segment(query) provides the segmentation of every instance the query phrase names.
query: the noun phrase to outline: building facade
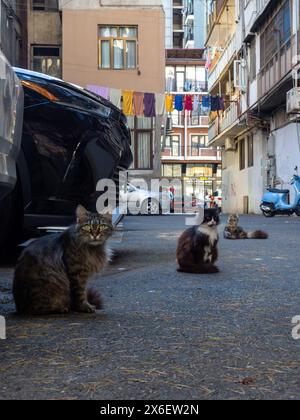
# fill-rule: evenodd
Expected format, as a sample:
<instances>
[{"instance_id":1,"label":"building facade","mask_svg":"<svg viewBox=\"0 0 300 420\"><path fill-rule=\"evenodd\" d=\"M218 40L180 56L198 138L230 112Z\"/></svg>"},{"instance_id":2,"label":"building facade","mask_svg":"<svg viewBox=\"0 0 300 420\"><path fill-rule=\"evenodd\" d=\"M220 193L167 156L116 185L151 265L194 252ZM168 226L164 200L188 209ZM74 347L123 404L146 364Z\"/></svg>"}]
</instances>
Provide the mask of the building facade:
<instances>
[{"instance_id":1,"label":"building facade","mask_svg":"<svg viewBox=\"0 0 300 420\"><path fill-rule=\"evenodd\" d=\"M25 31L25 27L23 28L20 16L23 12L24 7L20 1L14 0L0 0L0 48L8 60L12 65L17 66L21 64L23 60L22 52L23 44L23 31Z\"/></svg>"},{"instance_id":2,"label":"building facade","mask_svg":"<svg viewBox=\"0 0 300 420\"><path fill-rule=\"evenodd\" d=\"M206 112L192 111L174 111L167 125L167 131L162 141L162 177L170 179L175 178L184 180L186 194L201 198L208 192L212 193L220 189L221 179L220 167L221 159L220 151L208 146L208 134L209 118ZM204 50L179 49L166 51L166 90L174 95L198 95L200 103L207 92L207 73L205 67Z\"/></svg>"},{"instance_id":3,"label":"building facade","mask_svg":"<svg viewBox=\"0 0 300 420\"><path fill-rule=\"evenodd\" d=\"M59 78L62 76L62 29L61 14L59 8L59 4L58 0L31 0L27 2L27 25L28 29L27 44L27 56L28 68L35 71L44 73Z\"/></svg>"},{"instance_id":4,"label":"building facade","mask_svg":"<svg viewBox=\"0 0 300 420\"><path fill-rule=\"evenodd\" d=\"M164 76L165 60L164 50L165 40L165 16L161 1L155 0L148 1L140 0L131 1L123 0L116 1L112 0L94 1L59 1L62 15L62 41L63 47L62 60L63 76L64 80L83 86L94 85L114 89L154 93L164 93L165 80ZM161 118L128 117L128 123L132 131L132 149L134 157L134 162L130 172L131 176L140 176L144 178L159 177L161 172L160 151L161 127L162 123Z\"/></svg>"},{"instance_id":5,"label":"building facade","mask_svg":"<svg viewBox=\"0 0 300 420\"><path fill-rule=\"evenodd\" d=\"M295 84L294 71L299 64L299 0L272 1L262 0L219 0L210 2L207 43L211 56L211 66L208 78L209 91L212 96L221 96L225 104L225 112L212 113L209 131L209 145L223 147L223 206L225 212L260 213L260 204L265 187L281 185L287 189L295 166L300 166L300 137L297 116L287 115L287 92L291 90Z\"/></svg>"},{"instance_id":6,"label":"building facade","mask_svg":"<svg viewBox=\"0 0 300 420\"><path fill-rule=\"evenodd\" d=\"M166 39L166 49L177 49L188 48L203 49L205 45L206 33L206 17L207 17L205 0L163 0L163 2L165 13Z\"/></svg>"}]
</instances>

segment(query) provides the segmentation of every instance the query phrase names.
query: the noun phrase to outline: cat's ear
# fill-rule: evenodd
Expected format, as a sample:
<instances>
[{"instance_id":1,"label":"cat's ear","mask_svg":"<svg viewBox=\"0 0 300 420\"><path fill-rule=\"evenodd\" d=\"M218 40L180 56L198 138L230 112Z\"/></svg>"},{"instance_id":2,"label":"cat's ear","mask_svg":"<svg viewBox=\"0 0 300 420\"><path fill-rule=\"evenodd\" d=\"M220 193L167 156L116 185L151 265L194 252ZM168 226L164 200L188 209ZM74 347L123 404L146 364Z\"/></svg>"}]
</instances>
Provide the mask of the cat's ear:
<instances>
[{"instance_id":1,"label":"cat's ear","mask_svg":"<svg viewBox=\"0 0 300 420\"><path fill-rule=\"evenodd\" d=\"M103 218L106 222L106 223L111 224L112 224L112 215L111 213L107 213L102 216Z\"/></svg>"},{"instance_id":2,"label":"cat's ear","mask_svg":"<svg viewBox=\"0 0 300 420\"><path fill-rule=\"evenodd\" d=\"M77 221L79 222L85 220L89 215L89 213L82 205L78 205L77 210L76 208L76 213Z\"/></svg>"}]
</instances>

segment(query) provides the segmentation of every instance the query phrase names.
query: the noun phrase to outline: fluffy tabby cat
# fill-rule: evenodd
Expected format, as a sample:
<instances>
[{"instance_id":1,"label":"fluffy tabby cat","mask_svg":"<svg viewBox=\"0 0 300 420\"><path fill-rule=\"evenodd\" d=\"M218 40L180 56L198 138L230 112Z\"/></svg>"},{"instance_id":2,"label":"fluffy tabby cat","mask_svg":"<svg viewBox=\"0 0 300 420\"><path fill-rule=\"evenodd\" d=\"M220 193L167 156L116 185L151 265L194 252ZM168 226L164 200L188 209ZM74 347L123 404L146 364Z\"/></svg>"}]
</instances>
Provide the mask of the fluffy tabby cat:
<instances>
[{"instance_id":1,"label":"fluffy tabby cat","mask_svg":"<svg viewBox=\"0 0 300 420\"><path fill-rule=\"evenodd\" d=\"M218 233L219 217L219 213L217 209L206 209L204 213L204 219L201 225L190 228L183 233L179 240L177 251L177 261L179 265L179 272L202 274L207 274L218 273L219 269L215 265L218 258L218 245L219 237Z\"/></svg>"},{"instance_id":2,"label":"fluffy tabby cat","mask_svg":"<svg viewBox=\"0 0 300 420\"><path fill-rule=\"evenodd\" d=\"M77 223L62 234L47 236L36 241L25 250L19 260L16 268L13 285L13 293L18 314L34 315L65 314L71 311L83 313L93 313L96 309L101 309L101 296L95 291L86 289L87 283L90 278L104 268L109 259L109 251L106 246L106 242L112 234L113 229L111 216L104 216L90 213L80 205L77 209Z\"/></svg>"},{"instance_id":3,"label":"fluffy tabby cat","mask_svg":"<svg viewBox=\"0 0 300 420\"><path fill-rule=\"evenodd\" d=\"M224 231L224 238L227 239L233 240L248 239L268 239L268 234L265 232L260 230L252 232L246 232L243 228L239 226L239 216L237 215L230 215L228 219L227 225Z\"/></svg>"}]
</instances>

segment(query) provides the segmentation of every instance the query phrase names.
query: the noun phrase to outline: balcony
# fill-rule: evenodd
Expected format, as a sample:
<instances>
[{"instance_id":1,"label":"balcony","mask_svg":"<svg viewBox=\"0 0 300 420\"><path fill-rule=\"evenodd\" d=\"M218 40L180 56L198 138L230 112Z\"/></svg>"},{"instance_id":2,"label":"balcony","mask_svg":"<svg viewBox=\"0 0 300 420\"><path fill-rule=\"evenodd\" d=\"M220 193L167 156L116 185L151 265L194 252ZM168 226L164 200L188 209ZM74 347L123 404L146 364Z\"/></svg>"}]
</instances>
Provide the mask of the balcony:
<instances>
[{"instance_id":1,"label":"balcony","mask_svg":"<svg viewBox=\"0 0 300 420\"><path fill-rule=\"evenodd\" d=\"M186 116L185 113L186 112L182 112L174 111L172 115L172 123L173 127L184 127L186 124L188 128L202 127L206 129L209 125L209 117L204 115L200 116L194 114L194 112L192 116Z\"/></svg>"},{"instance_id":2,"label":"balcony","mask_svg":"<svg viewBox=\"0 0 300 420\"><path fill-rule=\"evenodd\" d=\"M209 128L208 136L210 144L215 144L216 146L220 146L224 144L224 142L227 137L235 137L246 128L243 124L238 124L239 120L240 110L240 103L236 101L231 103L229 107L225 110L222 116L216 118L211 124Z\"/></svg>"},{"instance_id":3,"label":"balcony","mask_svg":"<svg viewBox=\"0 0 300 420\"><path fill-rule=\"evenodd\" d=\"M221 162L221 151L215 148L201 147L193 147L187 146L189 147L182 146L173 148L169 147L163 147L162 145L161 152L161 159L164 161L188 161L211 162Z\"/></svg>"},{"instance_id":4,"label":"balcony","mask_svg":"<svg viewBox=\"0 0 300 420\"><path fill-rule=\"evenodd\" d=\"M225 71L236 53L236 35L235 33L228 43L225 49L220 56L219 59L216 64L211 70L208 77L208 87L209 91L210 91Z\"/></svg>"},{"instance_id":5,"label":"balcony","mask_svg":"<svg viewBox=\"0 0 300 420\"><path fill-rule=\"evenodd\" d=\"M208 24L207 33L209 34L212 30L215 24L216 24L221 12L227 1L228 0L217 0L212 4L212 8L211 13L208 17Z\"/></svg>"},{"instance_id":6,"label":"balcony","mask_svg":"<svg viewBox=\"0 0 300 420\"><path fill-rule=\"evenodd\" d=\"M282 47L261 70L258 76L258 98L262 98L270 92L271 92L274 87L278 87L278 84L289 74L293 67L293 57L297 55L296 46L296 41L294 35L289 41L285 43ZM285 92L284 93L284 100L285 98Z\"/></svg>"},{"instance_id":7,"label":"balcony","mask_svg":"<svg viewBox=\"0 0 300 420\"><path fill-rule=\"evenodd\" d=\"M255 7L256 7L255 19L253 22L251 29L251 31L256 31L257 29L257 27L262 19L263 19L263 15L267 8L272 3L271 0L254 0L255 4L256 3Z\"/></svg>"}]
</instances>

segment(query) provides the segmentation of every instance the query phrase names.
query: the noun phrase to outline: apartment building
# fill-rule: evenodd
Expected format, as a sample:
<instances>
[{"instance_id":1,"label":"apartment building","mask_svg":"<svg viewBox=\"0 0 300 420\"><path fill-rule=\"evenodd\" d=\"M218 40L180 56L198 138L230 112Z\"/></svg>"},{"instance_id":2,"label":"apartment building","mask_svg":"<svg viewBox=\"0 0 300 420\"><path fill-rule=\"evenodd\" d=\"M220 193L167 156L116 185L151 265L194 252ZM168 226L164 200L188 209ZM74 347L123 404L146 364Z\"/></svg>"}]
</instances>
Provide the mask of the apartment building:
<instances>
[{"instance_id":1,"label":"apartment building","mask_svg":"<svg viewBox=\"0 0 300 420\"><path fill-rule=\"evenodd\" d=\"M208 147L208 133L209 117L205 111L174 111L168 120L166 136L162 139L162 176L170 179L175 178L184 180L187 193L201 198L207 191L212 193L221 188L221 173L220 169L221 155L219 149ZM193 97L197 96L201 104L203 96L207 96L207 73L205 67L204 50L188 49L166 50L166 91L174 95L189 95Z\"/></svg>"},{"instance_id":2,"label":"apartment building","mask_svg":"<svg viewBox=\"0 0 300 420\"><path fill-rule=\"evenodd\" d=\"M297 164L300 168L300 137L297 116L287 114L287 93L296 84L293 75L299 61L299 0L270 0L218 0L210 3L208 25L207 45L211 55L211 66L208 78L208 87L211 95L223 97L226 110L216 113L212 113L209 130L209 145L223 147L223 206L225 212L260 213L261 198L266 187L282 185L283 188L289 188L289 181Z\"/></svg>"},{"instance_id":3,"label":"apartment building","mask_svg":"<svg viewBox=\"0 0 300 420\"><path fill-rule=\"evenodd\" d=\"M61 15L59 9L59 4L58 0L28 0L27 4L27 58L28 68L35 71L44 73L59 78L62 76L62 28Z\"/></svg>"},{"instance_id":4,"label":"apartment building","mask_svg":"<svg viewBox=\"0 0 300 420\"><path fill-rule=\"evenodd\" d=\"M164 93L165 85L164 71L165 67L165 16L161 0L104 0L100 1L65 0L59 2L62 15L62 42L63 46L62 59L63 76L64 80L86 87L92 85L113 89L126 90L147 93ZM147 178L159 177L161 172L160 151L162 118L128 117L128 123L132 131L132 149L134 157L134 163L130 171L131 176Z\"/></svg>"},{"instance_id":5,"label":"apartment building","mask_svg":"<svg viewBox=\"0 0 300 420\"><path fill-rule=\"evenodd\" d=\"M165 12L166 40L166 49L181 49L185 48L194 49L203 49L205 45L206 33L206 19L207 15L205 2L202 0L163 0L163 4Z\"/></svg>"},{"instance_id":6,"label":"apartment building","mask_svg":"<svg viewBox=\"0 0 300 420\"><path fill-rule=\"evenodd\" d=\"M21 2L14 0L0 0L0 48L3 52L7 58L10 63L15 66L20 64L23 60L22 51L22 45L23 31L26 29L22 27L22 23L20 17L20 12L22 15L23 9Z\"/></svg>"}]
</instances>

